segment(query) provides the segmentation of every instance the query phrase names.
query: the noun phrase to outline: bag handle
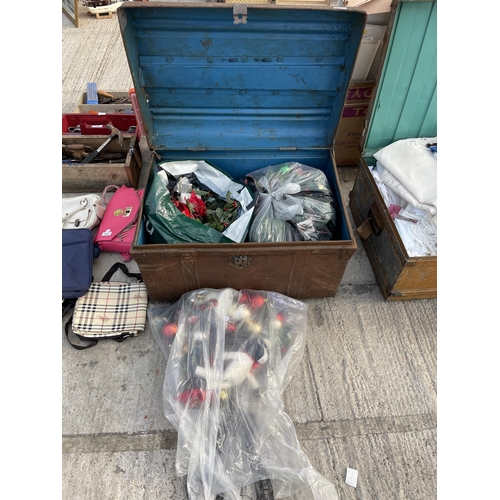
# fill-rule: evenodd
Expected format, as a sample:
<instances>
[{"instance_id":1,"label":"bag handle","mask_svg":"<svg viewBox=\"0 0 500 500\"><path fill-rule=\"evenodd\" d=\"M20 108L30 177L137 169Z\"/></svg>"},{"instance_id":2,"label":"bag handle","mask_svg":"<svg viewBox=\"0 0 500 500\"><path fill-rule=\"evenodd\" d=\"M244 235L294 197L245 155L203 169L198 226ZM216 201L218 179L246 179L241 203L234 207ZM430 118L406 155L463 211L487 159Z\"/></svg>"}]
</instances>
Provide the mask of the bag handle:
<instances>
[{"instance_id":1,"label":"bag handle","mask_svg":"<svg viewBox=\"0 0 500 500\"><path fill-rule=\"evenodd\" d=\"M79 206L76 209L62 217L62 222L63 228L65 222L74 215L87 207L89 202L87 198L83 198L80 202ZM84 222L80 220L78 220L78 225L75 220L75 226L78 227L79 223Z\"/></svg>"},{"instance_id":2,"label":"bag handle","mask_svg":"<svg viewBox=\"0 0 500 500\"><path fill-rule=\"evenodd\" d=\"M126 265L120 262L116 262L108 271L104 276L101 281L103 282L108 281L110 281L110 279L113 275L118 269L121 269L124 274L129 277L135 278L139 281L141 282L143 281L142 276L140 273L131 273L126 266Z\"/></svg>"},{"instance_id":3,"label":"bag handle","mask_svg":"<svg viewBox=\"0 0 500 500\"><path fill-rule=\"evenodd\" d=\"M108 203L108 202L105 197L108 191L109 190L113 188L117 190L120 189L119 186L115 185L109 185L104 188L104 189L101 196L106 206Z\"/></svg>"}]
</instances>

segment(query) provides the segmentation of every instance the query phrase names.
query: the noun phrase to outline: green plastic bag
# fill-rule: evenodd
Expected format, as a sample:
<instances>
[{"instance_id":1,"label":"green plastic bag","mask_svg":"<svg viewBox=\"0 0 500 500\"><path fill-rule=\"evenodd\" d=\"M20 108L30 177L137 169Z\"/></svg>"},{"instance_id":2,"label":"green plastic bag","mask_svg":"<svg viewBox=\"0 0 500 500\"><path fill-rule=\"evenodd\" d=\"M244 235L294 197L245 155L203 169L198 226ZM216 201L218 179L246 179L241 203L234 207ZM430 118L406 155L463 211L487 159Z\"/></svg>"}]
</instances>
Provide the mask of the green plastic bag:
<instances>
[{"instance_id":1,"label":"green plastic bag","mask_svg":"<svg viewBox=\"0 0 500 500\"><path fill-rule=\"evenodd\" d=\"M186 161L164 162L158 165L155 171L153 180L145 200L144 208L146 236L148 243L161 244L204 243L228 243L245 241L254 207L253 195L247 187L234 181L227 174L203 161ZM194 174L201 184L207 187L217 195L224 198L229 191L231 197L239 202L241 207L239 216L225 231L221 232L197 220L189 218L177 208L172 200L172 196L167 186L167 172L177 179L188 174Z\"/></svg>"}]
</instances>

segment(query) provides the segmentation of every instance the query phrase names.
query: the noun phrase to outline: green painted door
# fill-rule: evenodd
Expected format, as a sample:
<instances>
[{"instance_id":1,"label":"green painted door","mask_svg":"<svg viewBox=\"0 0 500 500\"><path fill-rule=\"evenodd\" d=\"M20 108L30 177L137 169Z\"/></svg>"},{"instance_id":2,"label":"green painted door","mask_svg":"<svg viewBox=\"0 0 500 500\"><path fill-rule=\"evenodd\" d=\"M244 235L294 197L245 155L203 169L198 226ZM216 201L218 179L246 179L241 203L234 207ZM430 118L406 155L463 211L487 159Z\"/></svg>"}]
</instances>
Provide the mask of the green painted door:
<instances>
[{"instance_id":1,"label":"green painted door","mask_svg":"<svg viewBox=\"0 0 500 500\"><path fill-rule=\"evenodd\" d=\"M397 8L394 25L383 68L366 137L364 156L368 159L378 150L397 140L414 137L430 137L437 136L437 1L402 1Z\"/></svg>"}]
</instances>

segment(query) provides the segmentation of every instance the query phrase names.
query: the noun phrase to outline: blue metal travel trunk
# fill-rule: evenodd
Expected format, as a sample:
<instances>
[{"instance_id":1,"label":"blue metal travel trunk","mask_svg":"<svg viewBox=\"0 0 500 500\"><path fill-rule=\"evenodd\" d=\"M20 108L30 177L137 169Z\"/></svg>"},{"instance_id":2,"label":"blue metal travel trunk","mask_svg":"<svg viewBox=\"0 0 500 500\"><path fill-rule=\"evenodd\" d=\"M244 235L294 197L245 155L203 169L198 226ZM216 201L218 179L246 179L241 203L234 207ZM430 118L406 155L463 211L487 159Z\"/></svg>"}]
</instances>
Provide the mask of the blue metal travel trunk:
<instances>
[{"instance_id":1,"label":"blue metal travel trunk","mask_svg":"<svg viewBox=\"0 0 500 500\"><path fill-rule=\"evenodd\" d=\"M336 240L319 242L163 245L145 244L143 227L139 225L132 251L153 299L168 300L178 298L184 292L199 286L265 289L278 291L298 298L334 295L348 260L356 249L339 184L333 149L334 140L366 20L365 12L327 7L223 4L213 3L126 3L118 11L120 27L149 144L163 160L188 159L208 161L237 179L256 169L289 161L296 161L322 170L327 176L339 204L338 236ZM160 280L158 271L167 267L169 280ZM297 268L298 259L307 263ZM180 274L173 281L171 272Z\"/></svg>"}]
</instances>

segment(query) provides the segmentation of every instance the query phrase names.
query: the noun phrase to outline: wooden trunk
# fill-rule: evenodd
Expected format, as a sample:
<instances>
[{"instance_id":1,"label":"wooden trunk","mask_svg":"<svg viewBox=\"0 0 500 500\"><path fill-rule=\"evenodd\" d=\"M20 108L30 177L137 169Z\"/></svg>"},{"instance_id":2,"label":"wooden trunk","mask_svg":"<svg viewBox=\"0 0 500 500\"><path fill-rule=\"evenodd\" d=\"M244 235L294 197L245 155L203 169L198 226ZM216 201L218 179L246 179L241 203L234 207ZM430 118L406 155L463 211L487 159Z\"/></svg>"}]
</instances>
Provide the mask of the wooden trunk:
<instances>
[{"instance_id":1,"label":"wooden trunk","mask_svg":"<svg viewBox=\"0 0 500 500\"><path fill-rule=\"evenodd\" d=\"M376 164L375 154L383 148L401 139L437 136L437 1L401 1L394 0L392 6L387 32L391 36L385 38L382 48L381 64L376 77L375 98L371 101L367 116L367 127L362 156L358 162L358 174L349 201L352 214L383 296L388 300L420 299L437 297L437 256L409 257L400 236L368 167Z\"/></svg>"},{"instance_id":2,"label":"wooden trunk","mask_svg":"<svg viewBox=\"0 0 500 500\"><path fill-rule=\"evenodd\" d=\"M137 188L142 162L137 136L124 134L122 147L116 138L103 151L111 153L126 153L126 160L122 163L96 163L84 164L80 163L62 164L62 192L83 193L102 192L107 185L124 185ZM82 144L96 149L105 141L107 136L80 136L62 135L62 145L77 144Z\"/></svg>"},{"instance_id":3,"label":"wooden trunk","mask_svg":"<svg viewBox=\"0 0 500 500\"><path fill-rule=\"evenodd\" d=\"M405 248L404 244L384 202L381 194L364 159L360 159L358 165L358 173L352 190L350 194L349 205L360 236L380 288L386 300L395 300L433 298L437 296L437 256L419 257L410 257Z\"/></svg>"}]
</instances>

